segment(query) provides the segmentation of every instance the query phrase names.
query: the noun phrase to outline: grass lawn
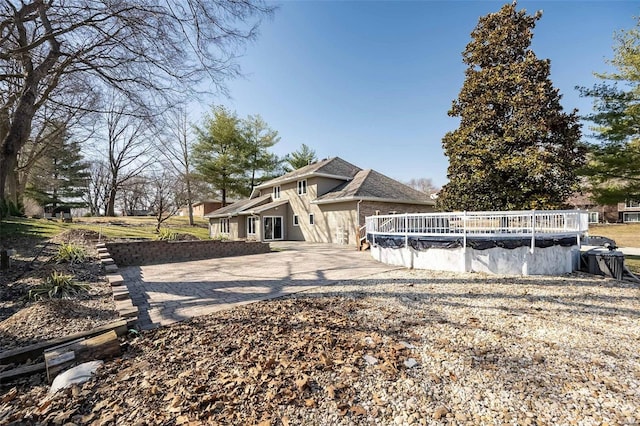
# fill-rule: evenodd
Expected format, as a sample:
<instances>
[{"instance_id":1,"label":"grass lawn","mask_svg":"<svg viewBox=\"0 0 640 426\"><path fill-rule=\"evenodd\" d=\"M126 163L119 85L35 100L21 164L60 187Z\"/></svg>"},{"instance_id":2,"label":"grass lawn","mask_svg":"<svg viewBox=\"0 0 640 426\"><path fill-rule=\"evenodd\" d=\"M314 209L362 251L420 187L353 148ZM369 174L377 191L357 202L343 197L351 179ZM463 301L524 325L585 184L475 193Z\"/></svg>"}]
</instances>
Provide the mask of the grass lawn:
<instances>
[{"instance_id":1,"label":"grass lawn","mask_svg":"<svg viewBox=\"0 0 640 426\"><path fill-rule=\"evenodd\" d=\"M110 238L138 238L153 239L157 237L155 230L156 220L152 217L102 217L74 218L74 222L68 224L53 220L21 218L10 217L2 221L0 225L0 238L27 236L31 237L48 239L68 229L80 229L91 230ZM161 227L177 233L184 233L191 234L201 239L209 239L206 219L195 219L196 224L192 227L188 225L188 218L175 216L164 222Z\"/></svg>"},{"instance_id":2,"label":"grass lawn","mask_svg":"<svg viewBox=\"0 0 640 426\"><path fill-rule=\"evenodd\" d=\"M619 247L640 247L640 223L628 223L625 224L589 225L589 235L594 236L602 236L613 239Z\"/></svg>"},{"instance_id":3,"label":"grass lawn","mask_svg":"<svg viewBox=\"0 0 640 426\"><path fill-rule=\"evenodd\" d=\"M633 256L625 255L625 265L635 274L640 274L640 256Z\"/></svg>"}]
</instances>

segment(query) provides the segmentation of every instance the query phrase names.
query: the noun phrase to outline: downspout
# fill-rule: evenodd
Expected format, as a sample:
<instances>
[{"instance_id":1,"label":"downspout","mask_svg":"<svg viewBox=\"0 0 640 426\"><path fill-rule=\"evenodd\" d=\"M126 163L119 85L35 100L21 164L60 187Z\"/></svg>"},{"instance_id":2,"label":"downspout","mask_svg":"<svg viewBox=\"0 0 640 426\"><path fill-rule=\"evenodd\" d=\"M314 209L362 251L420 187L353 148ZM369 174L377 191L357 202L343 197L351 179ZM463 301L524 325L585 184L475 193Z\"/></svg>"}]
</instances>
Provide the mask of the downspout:
<instances>
[{"instance_id":1,"label":"downspout","mask_svg":"<svg viewBox=\"0 0 640 426\"><path fill-rule=\"evenodd\" d=\"M356 237L356 244L357 250L361 250L360 243L360 205L363 201L363 199L360 199L357 203L356 209L357 211L357 221L355 237Z\"/></svg>"}]
</instances>

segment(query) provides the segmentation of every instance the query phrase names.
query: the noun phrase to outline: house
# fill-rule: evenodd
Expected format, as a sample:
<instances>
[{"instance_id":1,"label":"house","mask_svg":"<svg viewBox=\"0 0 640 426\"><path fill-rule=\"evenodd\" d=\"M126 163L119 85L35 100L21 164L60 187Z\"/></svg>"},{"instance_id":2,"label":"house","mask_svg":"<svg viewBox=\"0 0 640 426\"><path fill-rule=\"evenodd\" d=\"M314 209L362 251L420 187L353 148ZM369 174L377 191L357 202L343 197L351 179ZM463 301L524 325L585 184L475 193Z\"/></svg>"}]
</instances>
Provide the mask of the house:
<instances>
[{"instance_id":1,"label":"house","mask_svg":"<svg viewBox=\"0 0 640 426\"><path fill-rule=\"evenodd\" d=\"M208 214L222 207L222 202L219 200L208 200L206 201L199 202L192 204L193 214L194 217L200 217L204 218ZM181 208L179 214L181 216L188 216L188 205Z\"/></svg>"},{"instance_id":2,"label":"house","mask_svg":"<svg viewBox=\"0 0 640 426\"><path fill-rule=\"evenodd\" d=\"M589 223L615 223L619 221L618 205L599 205L591 198L591 194L588 193L584 194L576 193L567 200L567 204L571 205L574 208L587 211L588 213Z\"/></svg>"},{"instance_id":3,"label":"house","mask_svg":"<svg viewBox=\"0 0 640 426\"><path fill-rule=\"evenodd\" d=\"M622 223L640 222L640 202L636 199L628 199L622 203L618 203L619 221L624 222Z\"/></svg>"},{"instance_id":4,"label":"house","mask_svg":"<svg viewBox=\"0 0 640 426\"><path fill-rule=\"evenodd\" d=\"M263 241L288 240L348 244L355 244L359 240L357 236L366 216L377 214L412 213L433 211L435 203L425 194L371 169L364 170L338 157L333 157L306 166L255 187L249 199L242 200L206 215L209 219L210 236Z\"/></svg>"},{"instance_id":5,"label":"house","mask_svg":"<svg viewBox=\"0 0 640 426\"><path fill-rule=\"evenodd\" d=\"M584 194L575 194L567 200L567 203L577 209L589 211L589 223L625 223L640 222L640 201L633 199L628 199L624 202L608 205L600 205L591 199L591 194L588 193Z\"/></svg>"}]
</instances>

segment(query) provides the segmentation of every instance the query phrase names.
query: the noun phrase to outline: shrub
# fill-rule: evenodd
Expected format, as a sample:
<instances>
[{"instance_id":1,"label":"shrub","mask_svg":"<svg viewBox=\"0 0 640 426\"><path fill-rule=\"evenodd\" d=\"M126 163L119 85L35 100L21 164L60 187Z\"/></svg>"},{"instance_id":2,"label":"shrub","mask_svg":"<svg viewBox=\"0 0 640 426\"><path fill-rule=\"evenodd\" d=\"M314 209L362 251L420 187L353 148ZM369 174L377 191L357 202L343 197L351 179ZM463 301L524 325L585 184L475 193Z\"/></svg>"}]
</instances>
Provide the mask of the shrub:
<instances>
[{"instance_id":1,"label":"shrub","mask_svg":"<svg viewBox=\"0 0 640 426\"><path fill-rule=\"evenodd\" d=\"M170 241L174 241L177 239L178 235L177 233L165 228L161 228L163 229L160 229L157 237L155 238L158 240Z\"/></svg>"},{"instance_id":2,"label":"shrub","mask_svg":"<svg viewBox=\"0 0 640 426\"><path fill-rule=\"evenodd\" d=\"M58 263L81 263L85 260L86 256L85 250L81 247L68 243L64 243L59 247L57 255L56 254L55 258Z\"/></svg>"},{"instance_id":3,"label":"shrub","mask_svg":"<svg viewBox=\"0 0 640 426\"><path fill-rule=\"evenodd\" d=\"M75 281L73 276L54 271L47 279L45 283L29 291L28 297L32 300L40 300L58 298L69 298L74 295L88 291L90 287L88 284Z\"/></svg>"}]
</instances>

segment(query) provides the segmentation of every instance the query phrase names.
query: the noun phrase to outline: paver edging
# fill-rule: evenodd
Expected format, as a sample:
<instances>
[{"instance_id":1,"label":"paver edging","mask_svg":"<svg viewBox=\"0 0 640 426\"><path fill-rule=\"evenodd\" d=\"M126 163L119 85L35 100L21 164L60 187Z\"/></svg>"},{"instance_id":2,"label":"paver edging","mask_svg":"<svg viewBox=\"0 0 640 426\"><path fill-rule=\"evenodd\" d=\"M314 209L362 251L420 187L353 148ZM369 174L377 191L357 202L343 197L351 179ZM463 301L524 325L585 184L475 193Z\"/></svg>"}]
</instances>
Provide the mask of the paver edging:
<instances>
[{"instance_id":1,"label":"paver edging","mask_svg":"<svg viewBox=\"0 0 640 426\"><path fill-rule=\"evenodd\" d=\"M117 271L118 267L110 255L105 243L98 243L96 247L99 252L100 261L105 270L108 274L106 276L107 280L111 286L111 292L114 303L120 319L127 319L132 326L138 325L139 310L132 301L128 290L125 284L124 278L118 274L112 274Z\"/></svg>"}]
</instances>

